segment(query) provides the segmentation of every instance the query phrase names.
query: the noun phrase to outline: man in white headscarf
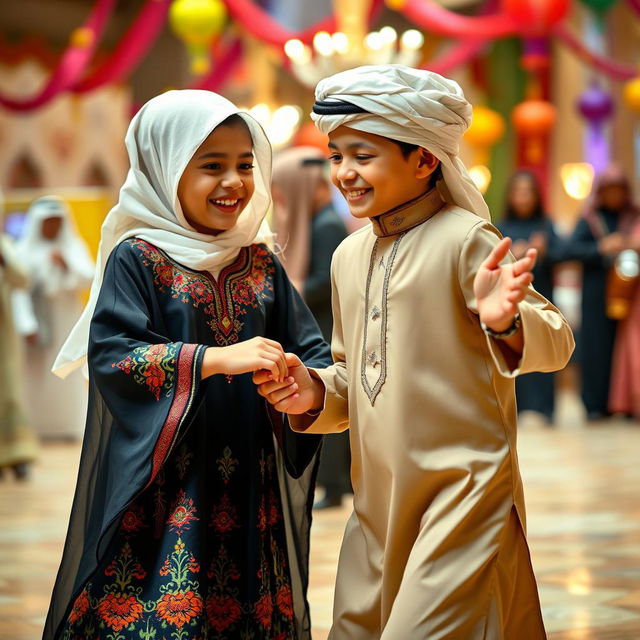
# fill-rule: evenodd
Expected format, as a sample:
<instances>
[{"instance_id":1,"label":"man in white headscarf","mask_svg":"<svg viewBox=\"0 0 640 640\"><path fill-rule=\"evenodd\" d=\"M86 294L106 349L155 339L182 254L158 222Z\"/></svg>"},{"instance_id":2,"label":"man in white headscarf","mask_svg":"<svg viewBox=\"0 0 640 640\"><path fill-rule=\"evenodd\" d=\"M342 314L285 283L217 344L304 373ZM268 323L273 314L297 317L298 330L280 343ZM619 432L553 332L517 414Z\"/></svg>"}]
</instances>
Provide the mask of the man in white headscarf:
<instances>
[{"instance_id":1,"label":"man in white headscarf","mask_svg":"<svg viewBox=\"0 0 640 640\"><path fill-rule=\"evenodd\" d=\"M82 439L87 406L85 382L79 374L63 381L51 374L51 367L62 344L82 313L81 293L90 286L94 273L94 263L85 244L72 223L70 206L58 196L46 196L37 199L29 206L24 233L16 247L16 255L27 268L31 279L30 288L15 291L13 296L16 330L27 338L24 383L29 401L27 408L30 421L40 436L47 438L61 438Z\"/></svg>"},{"instance_id":2,"label":"man in white headscarf","mask_svg":"<svg viewBox=\"0 0 640 640\"><path fill-rule=\"evenodd\" d=\"M295 415L314 409L320 413L316 421L293 427L308 433L329 433L350 429L355 510L347 525L338 570L331 640L542 639L545 634L525 533L525 509L516 453L516 412L513 378L528 371L549 371L565 366L574 347L571 331L558 310L530 287L535 251L515 263L508 255L509 244L490 223L487 207L457 155L459 140L471 119L471 107L457 84L436 74L395 65L360 67L320 81L312 114L317 126L330 137L332 178L347 200L353 216L370 218L371 224L348 237L335 253L332 266L334 329L332 347L335 365L310 372L290 361L297 383L295 390L257 376L261 392L279 409Z\"/></svg>"}]
</instances>

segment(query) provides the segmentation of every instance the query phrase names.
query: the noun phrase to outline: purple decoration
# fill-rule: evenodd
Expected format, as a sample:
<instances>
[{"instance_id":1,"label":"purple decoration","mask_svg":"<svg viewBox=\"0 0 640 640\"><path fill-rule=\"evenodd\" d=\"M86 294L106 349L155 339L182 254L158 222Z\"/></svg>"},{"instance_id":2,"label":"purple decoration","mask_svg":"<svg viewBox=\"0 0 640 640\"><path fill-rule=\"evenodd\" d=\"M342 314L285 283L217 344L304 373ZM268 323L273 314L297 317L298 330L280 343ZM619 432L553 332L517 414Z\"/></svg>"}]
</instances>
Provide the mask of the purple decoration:
<instances>
[{"instance_id":1,"label":"purple decoration","mask_svg":"<svg viewBox=\"0 0 640 640\"><path fill-rule=\"evenodd\" d=\"M586 133L584 142L586 159L594 168L597 175L609 165L609 144L605 134L604 125L607 119L613 114L614 104L611 96L600 88L597 84L593 83L580 97L577 105L578 109L588 122L588 129Z\"/></svg>"},{"instance_id":2,"label":"purple decoration","mask_svg":"<svg viewBox=\"0 0 640 640\"><path fill-rule=\"evenodd\" d=\"M600 125L612 115L614 110L614 104L611 96L594 83L581 95L577 105L579 112L593 125Z\"/></svg>"}]
</instances>

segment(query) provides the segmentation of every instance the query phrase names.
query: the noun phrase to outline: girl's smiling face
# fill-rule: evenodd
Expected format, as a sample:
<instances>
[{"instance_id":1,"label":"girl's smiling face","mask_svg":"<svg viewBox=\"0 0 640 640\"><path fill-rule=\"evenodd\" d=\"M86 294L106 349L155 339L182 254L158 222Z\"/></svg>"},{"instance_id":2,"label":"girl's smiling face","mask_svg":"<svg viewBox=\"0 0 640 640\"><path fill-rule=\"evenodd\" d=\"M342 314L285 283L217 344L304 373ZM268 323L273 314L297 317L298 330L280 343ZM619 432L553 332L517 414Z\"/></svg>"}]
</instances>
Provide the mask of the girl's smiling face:
<instances>
[{"instance_id":1,"label":"girl's smiling face","mask_svg":"<svg viewBox=\"0 0 640 640\"><path fill-rule=\"evenodd\" d=\"M254 192L253 159L253 142L247 125L237 116L217 126L196 151L184 171L179 181L177 193L179 201L186 219L193 228L202 233L216 235L234 227L241 213L246 206Z\"/></svg>"},{"instance_id":2,"label":"girl's smiling face","mask_svg":"<svg viewBox=\"0 0 640 640\"><path fill-rule=\"evenodd\" d=\"M425 193L430 187L430 176L439 164L437 158L423 148L418 147L405 157L399 145L391 139L369 133L363 132L341 125L329 134L330 144L331 179L346 199L352 215L357 218L375 217Z\"/></svg>"}]
</instances>

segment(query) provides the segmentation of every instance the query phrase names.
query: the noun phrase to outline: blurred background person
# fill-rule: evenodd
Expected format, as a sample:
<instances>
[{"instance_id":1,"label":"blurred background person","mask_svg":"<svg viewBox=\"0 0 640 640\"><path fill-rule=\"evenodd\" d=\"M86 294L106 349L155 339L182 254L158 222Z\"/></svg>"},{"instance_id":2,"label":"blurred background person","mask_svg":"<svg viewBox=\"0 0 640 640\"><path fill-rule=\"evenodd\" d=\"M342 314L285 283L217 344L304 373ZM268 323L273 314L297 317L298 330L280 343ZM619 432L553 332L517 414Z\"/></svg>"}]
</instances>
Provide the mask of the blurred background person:
<instances>
[{"instance_id":1,"label":"blurred background person","mask_svg":"<svg viewBox=\"0 0 640 640\"><path fill-rule=\"evenodd\" d=\"M540 185L536 175L529 171L523 170L513 174L507 186L505 212L502 220L498 226L502 234L513 239L512 252L518 260L524 256L529 248L536 248L538 252L538 260L533 271L535 289L549 300L553 302L553 266L557 257L560 240L556 234L552 223L545 213ZM534 372L516 378L516 395L519 412L533 411L543 416L547 424L552 425L555 406L555 379L553 373L544 373Z\"/></svg>"},{"instance_id":2,"label":"blurred background person","mask_svg":"<svg viewBox=\"0 0 640 640\"><path fill-rule=\"evenodd\" d=\"M636 212L631 203L630 185L621 168L611 165L596 177L583 215L561 253L563 260L579 260L583 267L581 313L581 328L577 337L577 346L581 372L581 398L587 413L587 421L600 420L610 415L609 400L612 358L617 320L607 315L607 287L608 273L617 255L627 247Z\"/></svg>"},{"instance_id":3,"label":"blurred background person","mask_svg":"<svg viewBox=\"0 0 640 640\"><path fill-rule=\"evenodd\" d=\"M28 477L30 465L36 458L38 446L37 439L25 416L22 404L21 384L23 379L18 338L14 327L11 300L12 291L28 286L28 276L26 268L20 264L10 238L5 233L0 233L0 351L2 355L2 365L0 369L0 477L10 468L20 481ZM4 222L1 213L0 223Z\"/></svg>"},{"instance_id":4,"label":"blurred background person","mask_svg":"<svg viewBox=\"0 0 640 640\"><path fill-rule=\"evenodd\" d=\"M30 422L41 437L75 439L81 439L84 428L87 390L81 375L75 375L63 380L52 374L51 369L56 355L82 311L81 293L90 285L94 271L94 264L84 243L75 229L67 203L54 195L36 199L29 208L23 235L16 245L16 254L27 270L30 278L30 288L14 292L14 305L16 328L26 339L25 376L24 384L29 401L27 407Z\"/></svg>"},{"instance_id":5,"label":"blurred background person","mask_svg":"<svg viewBox=\"0 0 640 640\"><path fill-rule=\"evenodd\" d=\"M616 269L622 269L624 275L621 294L626 298L621 300L623 306L617 328L612 367L609 407L610 413L621 413L640 421L640 259L640 207L634 204L631 195L627 192L627 207L624 214L629 218L625 250L619 254L616 263ZM622 260L626 262L624 266L617 263Z\"/></svg>"},{"instance_id":6,"label":"blurred background person","mask_svg":"<svg viewBox=\"0 0 640 640\"><path fill-rule=\"evenodd\" d=\"M347 235L347 228L332 204L332 189L325 170L326 156L316 147L299 146L282 151L274 157L272 188L274 207L274 227L279 245L282 250L281 258L290 279L300 292L318 322L326 342L331 342L332 324L330 267L333 252ZM325 436L317 482L325 488L325 496L313 506L318 509L340 506L344 495L351 492L349 436L347 432Z\"/></svg>"}]
</instances>

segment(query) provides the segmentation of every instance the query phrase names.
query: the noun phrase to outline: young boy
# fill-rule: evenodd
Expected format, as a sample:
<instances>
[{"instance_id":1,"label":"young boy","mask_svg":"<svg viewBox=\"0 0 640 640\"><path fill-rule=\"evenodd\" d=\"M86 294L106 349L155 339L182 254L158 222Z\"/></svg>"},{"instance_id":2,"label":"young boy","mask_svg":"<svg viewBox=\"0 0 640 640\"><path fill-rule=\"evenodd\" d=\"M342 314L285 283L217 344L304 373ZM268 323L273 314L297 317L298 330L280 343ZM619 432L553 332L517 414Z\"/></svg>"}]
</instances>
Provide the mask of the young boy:
<instances>
[{"instance_id":1,"label":"young boy","mask_svg":"<svg viewBox=\"0 0 640 640\"><path fill-rule=\"evenodd\" d=\"M488 209L456 154L459 140L469 123L472 110L457 84L433 73L394 65L353 69L323 80L317 87L313 116L319 129L329 134L333 181L344 194L355 217L369 217L371 224L348 237L336 251L332 265L334 330L332 346L335 364L326 370L307 370L294 356L288 359L290 378L279 384L260 372L253 376L261 394L279 409L292 415L292 428L309 433L331 433L350 428L354 511L347 525L338 568L331 640L545 639L536 585L525 536L524 502L516 452L516 409L513 378L524 372L557 370L567 363L574 346L571 330L557 309L530 287L535 249L518 261L507 258L510 241L501 237L489 221Z\"/></svg>"}]
</instances>

